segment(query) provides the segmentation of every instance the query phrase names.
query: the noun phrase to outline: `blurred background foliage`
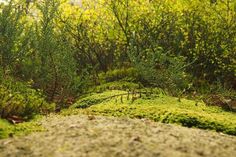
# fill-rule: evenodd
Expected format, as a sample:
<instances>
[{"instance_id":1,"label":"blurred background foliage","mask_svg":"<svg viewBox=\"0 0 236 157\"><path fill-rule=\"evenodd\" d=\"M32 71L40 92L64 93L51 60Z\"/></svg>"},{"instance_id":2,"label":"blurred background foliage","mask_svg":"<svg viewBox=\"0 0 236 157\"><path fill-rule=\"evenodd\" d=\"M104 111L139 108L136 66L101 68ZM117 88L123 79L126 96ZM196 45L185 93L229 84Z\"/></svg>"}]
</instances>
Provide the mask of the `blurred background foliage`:
<instances>
[{"instance_id":1,"label":"blurred background foliage","mask_svg":"<svg viewBox=\"0 0 236 157\"><path fill-rule=\"evenodd\" d=\"M8 4L0 4L0 67L1 79L6 81L9 77L24 84L30 83L30 88L38 89L46 96L45 100L62 104L67 103L88 90L92 86L114 81L122 80L139 83L145 86L159 87L165 89L174 95L184 92L208 92L209 87L215 85L223 89L236 89L236 0L192 0L160 0L156 1L146 0L89 0L83 1L82 5L73 5L66 0L43 0L39 1L17 0L10 0ZM6 89L1 84L1 89Z\"/></svg>"}]
</instances>

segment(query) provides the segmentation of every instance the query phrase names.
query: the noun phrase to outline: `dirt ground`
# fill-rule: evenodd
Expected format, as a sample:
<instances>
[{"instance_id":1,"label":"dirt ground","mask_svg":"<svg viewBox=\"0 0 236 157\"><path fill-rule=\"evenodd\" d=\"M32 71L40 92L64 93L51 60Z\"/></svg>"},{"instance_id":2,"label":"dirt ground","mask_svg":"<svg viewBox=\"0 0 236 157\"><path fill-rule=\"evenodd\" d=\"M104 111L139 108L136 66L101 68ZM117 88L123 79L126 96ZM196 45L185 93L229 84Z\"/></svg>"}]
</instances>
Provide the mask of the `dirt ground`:
<instances>
[{"instance_id":1,"label":"dirt ground","mask_svg":"<svg viewBox=\"0 0 236 157\"><path fill-rule=\"evenodd\" d=\"M236 137L199 129L194 129L173 125L158 123L147 120L143 120L124 118L103 117L97 116L76 115L67 117L57 116L51 116L44 119L39 123L49 130L45 132L35 133L25 136L0 140L0 157L84 157L157 157L159 156L164 157L208 157L235 157L236 153Z\"/></svg>"}]
</instances>

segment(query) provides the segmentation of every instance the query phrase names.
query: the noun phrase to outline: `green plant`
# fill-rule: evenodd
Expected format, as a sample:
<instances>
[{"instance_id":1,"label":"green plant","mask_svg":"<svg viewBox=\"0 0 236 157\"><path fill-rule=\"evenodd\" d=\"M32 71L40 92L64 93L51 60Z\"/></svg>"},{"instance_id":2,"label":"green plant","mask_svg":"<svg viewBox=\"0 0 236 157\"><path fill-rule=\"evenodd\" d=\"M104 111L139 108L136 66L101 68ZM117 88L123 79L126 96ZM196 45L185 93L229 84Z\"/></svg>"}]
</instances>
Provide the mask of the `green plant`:
<instances>
[{"instance_id":1,"label":"green plant","mask_svg":"<svg viewBox=\"0 0 236 157\"><path fill-rule=\"evenodd\" d=\"M9 80L2 83L1 82L0 89L0 117L2 118L6 118L12 116L19 116L25 119L29 119L33 117L35 114L44 113L48 113L55 110L55 104L50 104L46 102L40 91L38 91L29 87L30 86L19 82L9 81Z\"/></svg>"},{"instance_id":2,"label":"green plant","mask_svg":"<svg viewBox=\"0 0 236 157\"><path fill-rule=\"evenodd\" d=\"M140 84L136 83L123 81L113 81L115 82L111 82L105 83L95 87L96 88L91 88L91 90L96 92L97 91L112 90L131 90L129 91L133 90L138 89L143 87L143 85L139 83Z\"/></svg>"},{"instance_id":3,"label":"green plant","mask_svg":"<svg viewBox=\"0 0 236 157\"><path fill-rule=\"evenodd\" d=\"M141 52L137 52L137 45L131 45L134 47L132 47L129 55L131 60L136 68L138 72L143 78L145 80L151 85L165 89L174 93L178 90L183 90L188 87L189 81L188 83L187 75L185 72L186 64L183 57L179 56L180 57L172 56L171 56L163 51L162 48L157 48L153 50L151 49L146 49Z\"/></svg>"},{"instance_id":4,"label":"green plant","mask_svg":"<svg viewBox=\"0 0 236 157\"><path fill-rule=\"evenodd\" d=\"M140 80L140 77L136 69L132 68L120 68L122 69L118 69L110 70L105 73L101 73L100 72L99 77L101 81L99 82L106 82L123 81L132 82L136 82Z\"/></svg>"},{"instance_id":5,"label":"green plant","mask_svg":"<svg viewBox=\"0 0 236 157\"><path fill-rule=\"evenodd\" d=\"M149 1L145 0L100 0L98 4L95 0L88 0L83 3L83 7L72 6L65 1L57 0L26 1L20 0L11 0L8 4L0 6L0 79L4 80L11 76L18 80L27 82L33 80L32 88L39 89L47 96L47 100L63 104L68 97L79 96L95 85L102 87L104 83L116 81L124 81L137 83L141 82L145 86L153 86L160 87L174 95L179 95L191 87L196 88L206 86L204 90L218 82L226 89L236 88L235 82L235 47L236 20L235 8L236 4L233 0L218 1L214 4L209 1L195 0L191 1L181 0L176 1L168 0ZM119 87L119 85L109 85Z\"/></svg>"},{"instance_id":6,"label":"green plant","mask_svg":"<svg viewBox=\"0 0 236 157\"><path fill-rule=\"evenodd\" d=\"M21 60L25 53L25 52L21 51L24 47L26 45L22 44L24 29L25 24L23 18L24 14L22 9L16 7L15 5L15 1L11 0L8 5L1 5L0 8L0 68L2 72L3 75L12 74L14 70L17 70L16 65L17 67L18 62Z\"/></svg>"}]
</instances>

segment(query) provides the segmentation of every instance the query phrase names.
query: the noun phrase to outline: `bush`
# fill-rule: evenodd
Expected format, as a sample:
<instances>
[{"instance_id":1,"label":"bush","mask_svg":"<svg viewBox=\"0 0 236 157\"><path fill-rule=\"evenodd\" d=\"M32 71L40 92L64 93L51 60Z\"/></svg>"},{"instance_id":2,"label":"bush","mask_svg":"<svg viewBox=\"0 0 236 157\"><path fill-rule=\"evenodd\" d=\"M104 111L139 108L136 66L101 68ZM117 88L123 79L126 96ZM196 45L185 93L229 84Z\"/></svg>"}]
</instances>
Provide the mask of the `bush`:
<instances>
[{"instance_id":1,"label":"bush","mask_svg":"<svg viewBox=\"0 0 236 157\"><path fill-rule=\"evenodd\" d=\"M101 81L99 82L106 82L123 81L132 82L136 82L140 80L140 76L135 68L121 68L123 69L118 69L110 70L105 73L103 73L99 74L99 77Z\"/></svg>"},{"instance_id":2,"label":"bush","mask_svg":"<svg viewBox=\"0 0 236 157\"><path fill-rule=\"evenodd\" d=\"M25 119L27 119L32 118L35 114L44 113L48 113L55 110L55 105L53 104L48 104L45 100L40 91L30 88L30 86L19 82L7 81L6 81L0 84L0 117L2 118L6 118L14 115L15 116L19 116Z\"/></svg>"},{"instance_id":3,"label":"bush","mask_svg":"<svg viewBox=\"0 0 236 157\"><path fill-rule=\"evenodd\" d=\"M108 90L133 90L138 89L144 86L142 84L132 83L134 82L118 81L113 81L115 82L110 82L97 86L91 90L94 90L92 91L98 92Z\"/></svg>"},{"instance_id":4,"label":"bush","mask_svg":"<svg viewBox=\"0 0 236 157\"><path fill-rule=\"evenodd\" d=\"M179 91L183 90L186 88L188 88L189 82L187 75L185 71L186 65L184 58L185 57L177 56L173 56L167 53L163 52L163 49L159 47L154 50L154 51L150 49L146 49L141 52L137 52L135 48L135 47L138 47L134 45L132 47L129 55L132 62L137 71L148 84L152 86L157 87L168 90L169 91L174 94L175 94Z\"/></svg>"},{"instance_id":5,"label":"bush","mask_svg":"<svg viewBox=\"0 0 236 157\"><path fill-rule=\"evenodd\" d=\"M15 67L19 60L21 60L25 53L23 50L25 45L22 42L22 36L24 33L24 28L25 24L23 18L24 14L22 9L19 8L17 9L14 3L15 1L11 0L8 5L0 5L0 59L1 57L0 64L1 69L2 67L3 74L9 73L13 73L14 70L19 70Z\"/></svg>"},{"instance_id":6,"label":"bush","mask_svg":"<svg viewBox=\"0 0 236 157\"><path fill-rule=\"evenodd\" d=\"M18 79L26 81L33 80L34 84L33 85L34 88L40 88L47 97L47 100L61 102L68 97L76 95L78 90L77 88L80 80L76 78L78 75L76 71L77 69L76 61L74 58L74 50L72 50L72 43L68 36L68 25L59 20L61 13L60 7L63 2L59 0L45 0L38 2L34 1L28 2L25 1L11 0L8 4L0 6L0 70L3 71L2 75L11 75ZM28 6L28 8L24 7Z\"/></svg>"},{"instance_id":7,"label":"bush","mask_svg":"<svg viewBox=\"0 0 236 157\"><path fill-rule=\"evenodd\" d=\"M121 51L128 54L130 46L139 58L148 59L146 54L152 51L154 53L156 47L161 47L164 53L173 58L178 58L179 55L184 56L186 60L186 64L191 63L191 66L186 67L187 72L198 79L206 80L211 83L219 80L223 83L235 88L235 73L235 51L236 46L235 37L236 24L235 19L236 16L235 11L236 5L235 1L217 1L217 3L212 3L212 1L203 1L199 0L189 1L179 0L178 2L170 0L148 1L138 0L134 2L126 1L125 3L118 0L116 1L111 1L110 7L112 8L112 14L116 20L115 22L114 20L115 30L121 32L120 38L117 41L125 43L125 45ZM176 63L177 67L179 64L179 58ZM146 70L149 70L150 76L152 71L146 68ZM171 81L164 79L168 82ZM132 61L132 58L128 57Z\"/></svg>"}]
</instances>

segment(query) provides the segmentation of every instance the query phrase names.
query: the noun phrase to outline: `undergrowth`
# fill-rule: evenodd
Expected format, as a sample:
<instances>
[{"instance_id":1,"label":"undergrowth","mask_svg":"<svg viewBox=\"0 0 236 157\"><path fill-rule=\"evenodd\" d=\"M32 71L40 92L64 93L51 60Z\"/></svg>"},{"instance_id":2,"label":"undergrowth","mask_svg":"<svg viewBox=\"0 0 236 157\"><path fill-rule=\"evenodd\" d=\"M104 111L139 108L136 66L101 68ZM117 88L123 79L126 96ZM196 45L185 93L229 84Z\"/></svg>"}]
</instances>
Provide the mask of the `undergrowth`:
<instances>
[{"instance_id":1,"label":"undergrowth","mask_svg":"<svg viewBox=\"0 0 236 157\"><path fill-rule=\"evenodd\" d=\"M120 81L113 81L115 82L111 82L105 83L101 85L97 86L94 88L92 89L95 91L113 90L132 90L142 88L143 86L142 84L132 83L134 82Z\"/></svg>"},{"instance_id":2,"label":"undergrowth","mask_svg":"<svg viewBox=\"0 0 236 157\"><path fill-rule=\"evenodd\" d=\"M46 101L44 97L41 93L41 92L31 88L30 85L12 80L8 80L6 81L0 82L0 118L6 118L12 116L20 116L21 118L28 119L32 118L34 115L47 112L54 111L55 107L55 104L51 104L47 102Z\"/></svg>"},{"instance_id":3,"label":"undergrowth","mask_svg":"<svg viewBox=\"0 0 236 157\"><path fill-rule=\"evenodd\" d=\"M121 68L123 69L118 69L110 70L105 73L100 73L99 75L99 79L100 83L113 82L119 80L130 82L136 82L140 81L141 77L140 79L141 76L140 76L135 68Z\"/></svg>"}]
</instances>

